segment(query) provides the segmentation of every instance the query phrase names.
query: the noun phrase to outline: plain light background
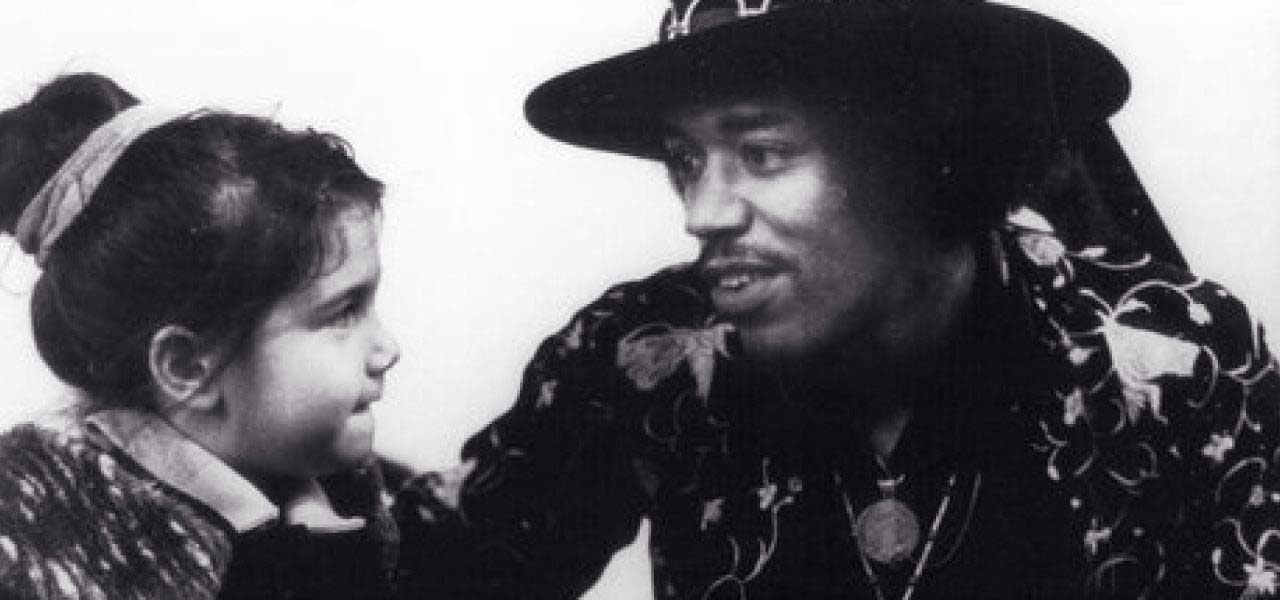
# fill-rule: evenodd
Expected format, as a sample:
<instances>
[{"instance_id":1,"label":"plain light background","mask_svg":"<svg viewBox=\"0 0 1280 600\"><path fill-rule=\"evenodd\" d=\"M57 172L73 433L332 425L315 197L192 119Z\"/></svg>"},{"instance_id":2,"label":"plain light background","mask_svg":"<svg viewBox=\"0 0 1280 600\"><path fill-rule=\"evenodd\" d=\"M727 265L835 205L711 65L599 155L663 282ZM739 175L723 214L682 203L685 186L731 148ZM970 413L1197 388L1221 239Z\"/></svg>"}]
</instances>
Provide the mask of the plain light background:
<instances>
[{"instance_id":1,"label":"plain light background","mask_svg":"<svg viewBox=\"0 0 1280 600\"><path fill-rule=\"evenodd\" d=\"M380 449L425 468L451 465L461 442L511 403L522 367L538 342L612 282L641 276L664 264L693 257L694 245L682 235L679 209L657 165L560 145L541 137L523 123L522 98L536 83L564 69L650 42L665 4L659 0L517 0L425 3L235 0L181 3L159 1L83 2L48 0L7 5L0 45L0 106L15 106L56 74L92 70L107 74L145 101L180 108L214 107L274 116L288 124L335 131L349 140L361 165L388 184L381 314L404 348L402 362L390 375L385 399L378 407ZM1226 284L1249 302L1263 322L1280 323L1280 59L1280 5L1273 0L1026 0L1018 3L1075 24L1108 45L1130 69L1135 92L1113 123L1150 194L1197 272ZM25 306L35 271L6 239L0 241L0 423L20 419L66 395L33 352ZM644 553L635 546L617 560L591 597L622 600L652 598Z\"/></svg>"}]
</instances>

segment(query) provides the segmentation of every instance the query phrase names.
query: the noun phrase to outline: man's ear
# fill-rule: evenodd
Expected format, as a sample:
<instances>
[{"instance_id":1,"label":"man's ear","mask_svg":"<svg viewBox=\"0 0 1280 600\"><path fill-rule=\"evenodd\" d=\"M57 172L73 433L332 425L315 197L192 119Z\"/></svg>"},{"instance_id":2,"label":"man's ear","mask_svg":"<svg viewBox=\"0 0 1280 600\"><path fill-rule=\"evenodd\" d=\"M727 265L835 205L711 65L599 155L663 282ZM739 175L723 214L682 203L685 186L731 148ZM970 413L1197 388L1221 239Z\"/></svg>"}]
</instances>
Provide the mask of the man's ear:
<instances>
[{"instance_id":1,"label":"man's ear","mask_svg":"<svg viewBox=\"0 0 1280 600\"><path fill-rule=\"evenodd\" d=\"M217 393L212 380L216 373L216 354L199 336L185 327L177 325L166 325L153 334L149 349L149 369L159 396L158 400L162 407L183 407L196 410L207 410L216 408L218 401Z\"/></svg>"}]
</instances>

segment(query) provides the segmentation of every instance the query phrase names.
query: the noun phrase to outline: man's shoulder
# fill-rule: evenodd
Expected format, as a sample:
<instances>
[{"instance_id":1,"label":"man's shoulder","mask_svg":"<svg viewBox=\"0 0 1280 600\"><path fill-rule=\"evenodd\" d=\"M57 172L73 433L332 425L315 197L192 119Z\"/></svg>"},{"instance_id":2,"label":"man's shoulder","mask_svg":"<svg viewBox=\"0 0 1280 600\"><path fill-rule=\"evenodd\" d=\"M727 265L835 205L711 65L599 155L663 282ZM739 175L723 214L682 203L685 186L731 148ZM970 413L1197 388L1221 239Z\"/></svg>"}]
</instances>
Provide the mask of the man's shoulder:
<instances>
[{"instance_id":1,"label":"man's shoulder","mask_svg":"<svg viewBox=\"0 0 1280 600\"><path fill-rule=\"evenodd\" d=\"M660 270L644 278L619 283L610 287L599 297L576 312L570 322L559 334L574 348L593 341L602 344L616 343L638 328L658 327L681 328L703 328L713 320L713 309L708 295L696 274L696 268L690 264L678 264Z\"/></svg>"},{"instance_id":2,"label":"man's shoulder","mask_svg":"<svg viewBox=\"0 0 1280 600\"><path fill-rule=\"evenodd\" d=\"M1004 276L1026 292L1030 310L1046 318L1057 332L1076 339L1085 334L1106 334L1135 329L1211 349L1231 349L1238 351L1261 344L1258 325L1240 299L1214 281L1200 277L1179 266L1159 261L1153 255L1124 243L1070 248L1036 213L1027 211L1011 217L1006 229L1013 243L1008 246L1011 259ZM1039 218L1039 226L1016 217Z\"/></svg>"},{"instance_id":3,"label":"man's shoulder","mask_svg":"<svg viewBox=\"0 0 1280 600\"><path fill-rule=\"evenodd\" d=\"M551 406L553 398L565 396L564 390L579 384L592 388L617 385L630 390L649 391L672 376L689 371L695 375L701 391L709 382L711 358L728 354L728 325L717 321L709 298L692 265L681 264L665 268L644 278L615 285L575 313L565 326L545 340L527 369L526 394L535 406Z\"/></svg>"},{"instance_id":4,"label":"man's shoulder","mask_svg":"<svg viewBox=\"0 0 1280 600\"><path fill-rule=\"evenodd\" d=\"M1083 472L1092 464L1105 473L1116 448L1130 448L1115 439L1146 445L1150 451L1170 436L1181 448L1163 459L1176 462L1206 458L1221 466L1224 448L1243 448L1247 439L1265 445L1259 438L1273 435L1280 418L1276 392L1280 387L1275 360L1267 347L1261 327L1238 298L1216 283L1154 259L1150 254L1120 245L1068 248L1051 231L1013 227L1008 280L1023 293L1050 370L1043 382L1053 388L1055 399L1041 417L1042 430L1052 439L1066 440L1052 456L1068 461L1051 472ZM1135 482L1161 470L1127 459L1130 466L1127 479Z\"/></svg>"},{"instance_id":5,"label":"man's shoulder","mask_svg":"<svg viewBox=\"0 0 1280 600\"><path fill-rule=\"evenodd\" d=\"M620 312L678 316L689 312L704 318L711 312L711 305L707 294L697 275L695 265L687 263L682 263L663 268L643 278L618 283L611 286L598 298L587 306L585 310L611 310Z\"/></svg>"}]
</instances>

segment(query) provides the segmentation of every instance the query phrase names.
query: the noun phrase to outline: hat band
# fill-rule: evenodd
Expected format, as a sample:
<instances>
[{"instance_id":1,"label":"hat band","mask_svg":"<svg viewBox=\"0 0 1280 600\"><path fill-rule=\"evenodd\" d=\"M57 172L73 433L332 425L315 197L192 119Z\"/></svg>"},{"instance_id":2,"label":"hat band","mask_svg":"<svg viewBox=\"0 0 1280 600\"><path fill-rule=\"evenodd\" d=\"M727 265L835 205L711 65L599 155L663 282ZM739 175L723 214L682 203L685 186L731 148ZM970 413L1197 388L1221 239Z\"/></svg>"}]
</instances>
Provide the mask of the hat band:
<instances>
[{"instance_id":1,"label":"hat band","mask_svg":"<svg viewBox=\"0 0 1280 600\"><path fill-rule=\"evenodd\" d=\"M43 266L54 243L88 204L100 183L126 149L141 135L174 119L178 115L171 111L138 105L121 112L94 130L43 186L25 208L15 227L14 236L22 250L35 256L37 264Z\"/></svg>"},{"instance_id":2,"label":"hat band","mask_svg":"<svg viewBox=\"0 0 1280 600\"><path fill-rule=\"evenodd\" d=\"M672 6L664 20L665 26L659 41L665 42L683 37L729 22L762 15L768 13L775 5L773 0L734 0L733 6L708 6L709 2L701 0L688 0L688 4L681 8L682 0L672 0ZM824 3L831 0L817 0Z\"/></svg>"}]
</instances>

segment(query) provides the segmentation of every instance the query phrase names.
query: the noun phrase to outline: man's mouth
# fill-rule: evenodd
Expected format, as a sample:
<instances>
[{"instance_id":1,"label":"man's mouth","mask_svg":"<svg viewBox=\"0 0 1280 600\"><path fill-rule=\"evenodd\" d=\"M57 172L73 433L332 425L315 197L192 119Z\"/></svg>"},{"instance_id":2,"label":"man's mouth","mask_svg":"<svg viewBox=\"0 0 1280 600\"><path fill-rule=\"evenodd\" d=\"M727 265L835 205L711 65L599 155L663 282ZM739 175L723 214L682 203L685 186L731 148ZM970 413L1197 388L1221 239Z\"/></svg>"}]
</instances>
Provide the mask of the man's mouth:
<instances>
[{"instance_id":1,"label":"man's mouth","mask_svg":"<svg viewBox=\"0 0 1280 600\"><path fill-rule=\"evenodd\" d=\"M716 287L732 291L740 290L756 280L756 275L752 273L733 273L723 275L716 281L715 286Z\"/></svg>"},{"instance_id":2,"label":"man's mouth","mask_svg":"<svg viewBox=\"0 0 1280 600\"><path fill-rule=\"evenodd\" d=\"M727 317L742 317L761 309L772 299L774 286L785 271L778 266L767 261L711 260L703 269L703 276L709 287L717 312Z\"/></svg>"}]
</instances>

